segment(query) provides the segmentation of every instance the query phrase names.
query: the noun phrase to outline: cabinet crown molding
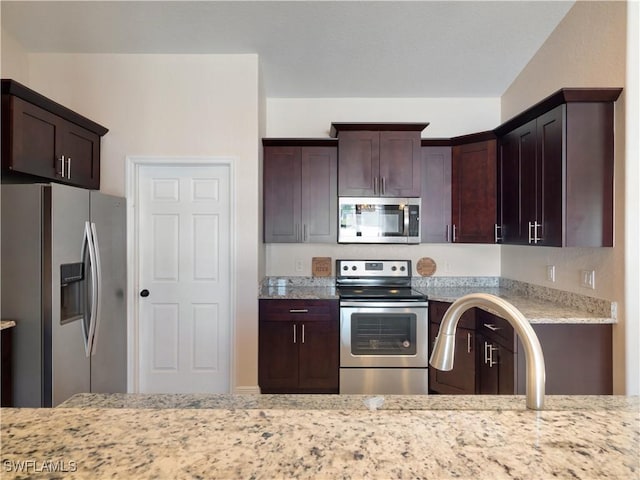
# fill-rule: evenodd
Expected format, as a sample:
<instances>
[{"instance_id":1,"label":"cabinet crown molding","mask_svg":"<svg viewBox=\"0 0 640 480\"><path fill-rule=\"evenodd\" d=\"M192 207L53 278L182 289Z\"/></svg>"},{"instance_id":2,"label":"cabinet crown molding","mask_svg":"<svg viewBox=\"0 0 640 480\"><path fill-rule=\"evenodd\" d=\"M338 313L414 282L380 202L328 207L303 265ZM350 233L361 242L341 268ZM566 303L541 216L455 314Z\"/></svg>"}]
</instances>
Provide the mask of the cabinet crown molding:
<instances>
[{"instance_id":1,"label":"cabinet crown molding","mask_svg":"<svg viewBox=\"0 0 640 480\"><path fill-rule=\"evenodd\" d=\"M332 122L329 136L337 138L341 131L413 131L420 132L426 128L429 124L429 122L423 122L419 123L413 122L407 123L403 122L393 123L378 123L374 122L370 123L348 123Z\"/></svg>"},{"instance_id":2,"label":"cabinet crown molding","mask_svg":"<svg viewBox=\"0 0 640 480\"><path fill-rule=\"evenodd\" d=\"M623 89L617 87L613 88L563 88L557 91L494 129L494 133L499 137L545 113L560 105L575 102L615 102L619 97Z\"/></svg>"},{"instance_id":3,"label":"cabinet crown molding","mask_svg":"<svg viewBox=\"0 0 640 480\"><path fill-rule=\"evenodd\" d=\"M12 95L22 99L54 114L68 121L78 125L100 136L104 136L108 132L107 128L54 101L12 79L1 79L1 91L2 95Z\"/></svg>"}]
</instances>

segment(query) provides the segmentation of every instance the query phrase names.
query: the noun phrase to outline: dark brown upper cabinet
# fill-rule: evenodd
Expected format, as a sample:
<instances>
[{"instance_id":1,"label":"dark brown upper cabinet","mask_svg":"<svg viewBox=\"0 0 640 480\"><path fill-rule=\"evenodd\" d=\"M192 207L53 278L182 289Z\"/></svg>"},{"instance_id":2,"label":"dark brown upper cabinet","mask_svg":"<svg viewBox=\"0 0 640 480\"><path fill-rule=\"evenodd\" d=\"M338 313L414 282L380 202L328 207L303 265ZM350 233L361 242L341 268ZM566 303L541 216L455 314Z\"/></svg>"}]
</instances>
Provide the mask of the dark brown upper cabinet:
<instances>
[{"instance_id":1,"label":"dark brown upper cabinet","mask_svg":"<svg viewBox=\"0 0 640 480\"><path fill-rule=\"evenodd\" d=\"M421 156L420 133L429 123L380 124L376 123L332 123L331 136L338 138L338 192L340 196L369 197L373 196L388 197L419 197L421 193Z\"/></svg>"},{"instance_id":2,"label":"dark brown upper cabinet","mask_svg":"<svg viewBox=\"0 0 640 480\"><path fill-rule=\"evenodd\" d=\"M264 139L263 193L264 197L264 242L269 243L335 243L337 239L337 147L334 140L307 142L299 139L296 146L290 140Z\"/></svg>"},{"instance_id":3,"label":"dark brown upper cabinet","mask_svg":"<svg viewBox=\"0 0 640 480\"><path fill-rule=\"evenodd\" d=\"M100 139L108 130L104 127L12 80L2 79L2 164L3 174L10 176L10 180L25 182L52 181L92 189L100 189Z\"/></svg>"},{"instance_id":4,"label":"dark brown upper cabinet","mask_svg":"<svg viewBox=\"0 0 640 480\"><path fill-rule=\"evenodd\" d=\"M495 243L496 193L496 139L491 139L478 142L452 146L452 215L450 231L450 238L453 243Z\"/></svg>"},{"instance_id":5,"label":"dark brown upper cabinet","mask_svg":"<svg viewBox=\"0 0 640 480\"><path fill-rule=\"evenodd\" d=\"M496 129L499 139L499 181L498 186L499 208L498 220L502 244L526 244L558 247L569 246L592 247L613 246L614 103L622 89L563 89Z\"/></svg>"},{"instance_id":6,"label":"dark brown upper cabinet","mask_svg":"<svg viewBox=\"0 0 640 480\"><path fill-rule=\"evenodd\" d=\"M452 198L451 189L451 146L423 146L422 151L422 185L420 221L421 229L421 243L443 243L451 241L451 202Z\"/></svg>"}]
</instances>

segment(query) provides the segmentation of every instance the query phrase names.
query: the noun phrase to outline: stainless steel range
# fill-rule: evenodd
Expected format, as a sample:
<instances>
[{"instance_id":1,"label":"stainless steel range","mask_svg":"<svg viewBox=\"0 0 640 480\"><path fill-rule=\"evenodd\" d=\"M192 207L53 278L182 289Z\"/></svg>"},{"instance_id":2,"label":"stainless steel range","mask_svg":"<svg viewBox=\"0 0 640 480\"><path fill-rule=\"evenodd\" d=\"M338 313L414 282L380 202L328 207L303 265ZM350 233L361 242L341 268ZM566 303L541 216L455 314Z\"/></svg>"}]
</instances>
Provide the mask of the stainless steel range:
<instances>
[{"instance_id":1,"label":"stainless steel range","mask_svg":"<svg viewBox=\"0 0 640 480\"><path fill-rule=\"evenodd\" d=\"M340 299L340 393L357 394L428 394L428 325L427 296L411 288L411 260L336 260L336 283Z\"/></svg>"}]
</instances>

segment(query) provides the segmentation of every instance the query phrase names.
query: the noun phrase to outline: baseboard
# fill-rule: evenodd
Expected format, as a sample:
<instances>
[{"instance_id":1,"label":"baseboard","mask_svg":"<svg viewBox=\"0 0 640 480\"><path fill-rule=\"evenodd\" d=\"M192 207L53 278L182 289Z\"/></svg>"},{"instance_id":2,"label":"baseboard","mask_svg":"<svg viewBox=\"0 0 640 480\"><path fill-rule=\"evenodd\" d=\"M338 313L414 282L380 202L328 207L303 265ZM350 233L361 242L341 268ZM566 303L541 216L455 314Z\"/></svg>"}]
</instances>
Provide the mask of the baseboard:
<instances>
[{"instance_id":1,"label":"baseboard","mask_svg":"<svg viewBox=\"0 0 640 480\"><path fill-rule=\"evenodd\" d=\"M243 395L250 395L261 394L259 386L236 386L234 390L235 395L236 394Z\"/></svg>"}]
</instances>

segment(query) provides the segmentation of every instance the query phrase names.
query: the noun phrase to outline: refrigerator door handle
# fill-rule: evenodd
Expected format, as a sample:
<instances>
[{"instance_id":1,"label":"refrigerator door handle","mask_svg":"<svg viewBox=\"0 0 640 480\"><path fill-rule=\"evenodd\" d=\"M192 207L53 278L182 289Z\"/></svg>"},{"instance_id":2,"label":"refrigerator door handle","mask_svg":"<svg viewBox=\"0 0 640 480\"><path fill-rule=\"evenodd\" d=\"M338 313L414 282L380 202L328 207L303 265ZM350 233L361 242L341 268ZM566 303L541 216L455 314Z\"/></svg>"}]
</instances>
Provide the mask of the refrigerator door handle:
<instances>
[{"instance_id":1,"label":"refrigerator door handle","mask_svg":"<svg viewBox=\"0 0 640 480\"><path fill-rule=\"evenodd\" d=\"M97 233L96 226L92 221L91 226L92 240L95 259L95 272L94 283L96 286L96 300L93 306L93 314L91 350L91 355L94 355L96 351L98 333L101 320L102 280L102 276L101 259Z\"/></svg>"},{"instance_id":2,"label":"refrigerator door handle","mask_svg":"<svg viewBox=\"0 0 640 480\"><path fill-rule=\"evenodd\" d=\"M96 304L98 295L98 286L96 276L96 258L91 225L89 221L85 222L84 237L82 251L83 262L85 262L85 286L87 275L90 275L91 291L88 295L87 303L88 303L82 322L82 330L86 356L89 357L91 353L95 327ZM86 264L87 252L89 259L89 265ZM87 326L87 312L89 316Z\"/></svg>"}]
</instances>

